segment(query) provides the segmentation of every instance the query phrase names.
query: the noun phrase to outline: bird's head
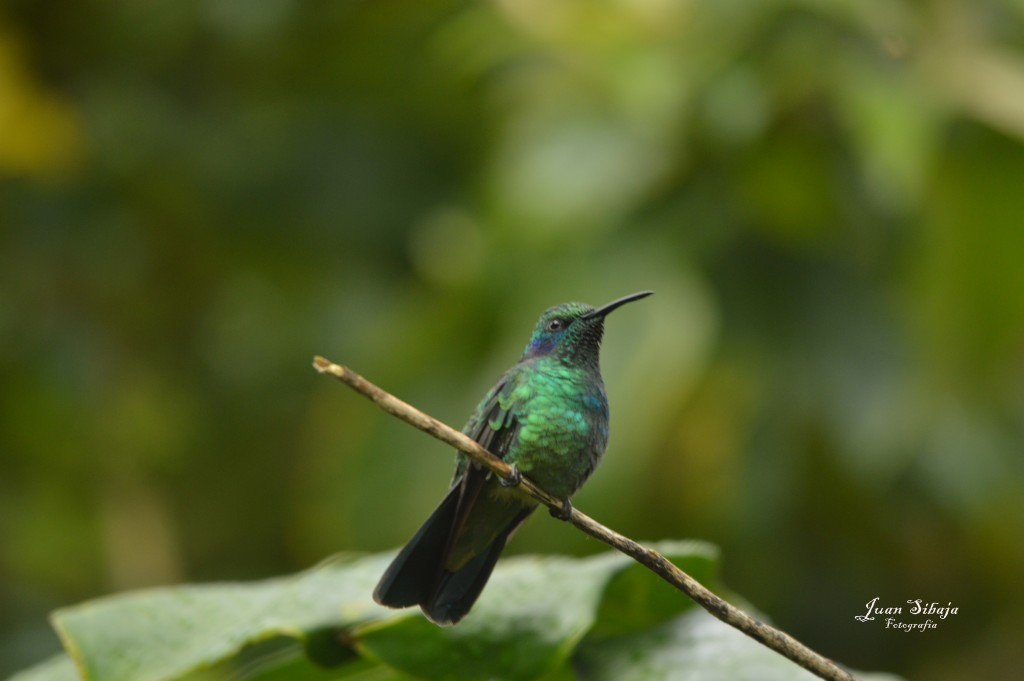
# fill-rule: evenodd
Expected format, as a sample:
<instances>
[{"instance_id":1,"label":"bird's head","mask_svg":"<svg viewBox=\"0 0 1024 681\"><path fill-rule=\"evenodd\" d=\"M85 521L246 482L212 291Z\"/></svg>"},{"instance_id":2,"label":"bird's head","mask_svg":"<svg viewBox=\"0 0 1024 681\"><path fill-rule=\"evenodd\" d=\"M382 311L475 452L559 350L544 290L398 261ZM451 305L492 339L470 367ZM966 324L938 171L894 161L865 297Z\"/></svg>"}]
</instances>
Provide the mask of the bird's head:
<instances>
[{"instance_id":1,"label":"bird's head","mask_svg":"<svg viewBox=\"0 0 1024 681\"><path fill-rule=\"evenodd\" d=\"M548 355L554 355L564 362L576 364L592 364L596 369L605 318L612 311L625 304L651 295L653 291L644 291L620 298L598 308L582 303L572 302L551 307L540 316L523 354L523 359Z\"/></svg>"}]
</instances>

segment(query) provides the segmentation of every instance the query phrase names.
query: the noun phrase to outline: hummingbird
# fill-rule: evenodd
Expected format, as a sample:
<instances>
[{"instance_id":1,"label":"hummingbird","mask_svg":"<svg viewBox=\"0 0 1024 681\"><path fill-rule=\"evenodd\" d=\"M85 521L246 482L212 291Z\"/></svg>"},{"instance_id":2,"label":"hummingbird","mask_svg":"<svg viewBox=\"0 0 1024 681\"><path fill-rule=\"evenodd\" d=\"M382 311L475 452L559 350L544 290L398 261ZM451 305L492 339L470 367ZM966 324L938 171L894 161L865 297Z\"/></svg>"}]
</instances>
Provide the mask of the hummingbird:
<instances>
[{"instance_id":1,"label":"hummingbird","mask_svg":"<svg viewBox=\"0 0 1024 681\"><path fill-rule=\"evenodd\" d=\"M551 514L566 520L572 509L569 499L589 477L603 455L608 441L609 407L599 365L599 352L606 315L623 305L650 295L650 290L622 297L598 308L575 302L550 307L541 315L518 362L503 374L480 402L462 432L511 466L511 478L503 479L458 452L455 471L446 496L387 568L373 592L375 602L393 609L418 605L429 619L439 625L457 624L470 610L483 589L509 537L537 507L537 502L516 488L524 475L563 503L560 512Z\"/></svg>"}]
</instances>

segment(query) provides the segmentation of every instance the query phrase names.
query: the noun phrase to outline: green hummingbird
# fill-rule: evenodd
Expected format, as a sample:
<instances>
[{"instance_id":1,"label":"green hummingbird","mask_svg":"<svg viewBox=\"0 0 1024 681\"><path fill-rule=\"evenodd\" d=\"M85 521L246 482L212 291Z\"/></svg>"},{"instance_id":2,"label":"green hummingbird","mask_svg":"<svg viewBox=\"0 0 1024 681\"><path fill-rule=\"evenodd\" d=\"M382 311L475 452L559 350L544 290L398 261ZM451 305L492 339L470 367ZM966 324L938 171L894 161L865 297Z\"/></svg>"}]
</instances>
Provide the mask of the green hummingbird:
<instances>
[{"instance_id":1,"label":"green hummingbird","mask_svg":"<svg viewBox=\"0 0 1024 681\"><path fill-rule=\"evenodd\" d=\"M515 488L523 474L563 503L564 517L571 511L570 499L596 467L608 443L609 406L598 362L605 317L616 308L654 293L646 291L625 296L598 308L580 303L568 303L549 308L540 317L521 357L484 397L462 431L512 467L512 479L506 481L458 452L455 471L447 495L385 571L372 595L377 603L394 609L418 604L429 619L440 625L455 624L469 612L485 585L509 537L535 509L538 503Z\"/></svg>"}]
</instances>

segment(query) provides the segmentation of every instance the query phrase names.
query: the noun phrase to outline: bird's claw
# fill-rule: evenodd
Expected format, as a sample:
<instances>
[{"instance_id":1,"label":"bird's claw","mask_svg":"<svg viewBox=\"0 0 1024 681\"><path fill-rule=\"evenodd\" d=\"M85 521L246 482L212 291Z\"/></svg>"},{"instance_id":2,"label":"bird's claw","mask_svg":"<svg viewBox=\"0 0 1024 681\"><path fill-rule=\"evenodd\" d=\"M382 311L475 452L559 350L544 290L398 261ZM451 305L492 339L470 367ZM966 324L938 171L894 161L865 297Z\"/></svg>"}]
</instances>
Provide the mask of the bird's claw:
<instances>
[{"instance_id":1,"label":"bird's claw","mask_svg":"<svg viewBox=\"0 0 1024 681\"><path fill-rule=\"evenodd\" d=\"M561 506L554 508L549 508L549 512L551 516L559 520L565 521L569 519L573 511L573 507L570 500L567 498L562 500Z\"/></svg>"},{"instance_id":2,"label":"bird's claw","mask_svg":"<svg viewBox=\"0 0 1024 681\"><path fill-rule=\"evenodd\" d=\"M502 487L516 487L521 484L523 477L522 473L518 468L515 463L510 465L509 477L505 478L499 478L499 481Z\"/></svg>"}]
</instances>

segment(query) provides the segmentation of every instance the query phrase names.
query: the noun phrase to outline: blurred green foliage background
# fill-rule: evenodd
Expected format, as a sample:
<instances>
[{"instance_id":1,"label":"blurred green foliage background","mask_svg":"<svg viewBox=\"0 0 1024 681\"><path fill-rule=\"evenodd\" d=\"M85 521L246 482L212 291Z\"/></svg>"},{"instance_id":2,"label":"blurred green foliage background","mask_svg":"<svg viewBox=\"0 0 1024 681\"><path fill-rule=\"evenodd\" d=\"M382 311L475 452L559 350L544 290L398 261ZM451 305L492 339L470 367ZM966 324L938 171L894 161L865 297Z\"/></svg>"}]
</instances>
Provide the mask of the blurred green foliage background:
<instances>
[{"instance_id":1,"label":"blurred green foliage background","mask_svg":"<svg viewBox=\"0 0 1024 681\"><path fill-rule=\"evenodd\" d=\"M309 368L314 353L343 362L410 402L459 427L496 376L516 359L540 310L568 299L599 303L647 287L658 294L609 318L603 363L612 406L612 441L603 466L575 500L581 509L633 537L703 538L723 546L726 582L797 637L842 663L924 679L1009 678L1024 666L1024 456L1024 4L1017 0L495 0L491 2L238 0L44 3L7 0L0 10L0 675L30 664L59 647L44 618L53 607L120 590L185 581L257 578L301 569L336 551L377 551L403 543L441 497L450 473L450 452ZM918 597L960 607L938 630L906 634L853 620L873 596L890 605ZM600 546L560 523L538 516L513 541L509 552L593 553Z\"/></svg>"}]
</instances>

